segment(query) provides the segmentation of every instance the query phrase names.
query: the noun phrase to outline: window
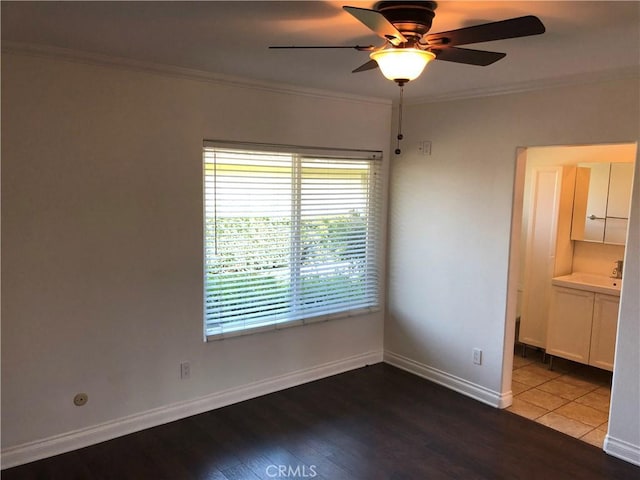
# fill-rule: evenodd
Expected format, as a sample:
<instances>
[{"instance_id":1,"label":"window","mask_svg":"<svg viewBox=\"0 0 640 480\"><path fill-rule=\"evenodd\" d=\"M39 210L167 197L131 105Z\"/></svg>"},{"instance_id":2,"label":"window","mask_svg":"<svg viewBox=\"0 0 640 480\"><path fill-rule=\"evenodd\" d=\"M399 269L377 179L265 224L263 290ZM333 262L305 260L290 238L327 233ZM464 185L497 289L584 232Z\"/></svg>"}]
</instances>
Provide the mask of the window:
<instances>
[{"instance_id":1,"label":"window","mask_svg":"<svg viewBox=\"0 0 640 480\"><path fill-rule=\"evenodd\" d=\"M203 148L204 170L204 290L205 334L208 340L374 311L379 306L379 280L380 174L381 152L357 151L338 151L267 145L226 144L206 141Z\"/></svg>"}]
</instances>

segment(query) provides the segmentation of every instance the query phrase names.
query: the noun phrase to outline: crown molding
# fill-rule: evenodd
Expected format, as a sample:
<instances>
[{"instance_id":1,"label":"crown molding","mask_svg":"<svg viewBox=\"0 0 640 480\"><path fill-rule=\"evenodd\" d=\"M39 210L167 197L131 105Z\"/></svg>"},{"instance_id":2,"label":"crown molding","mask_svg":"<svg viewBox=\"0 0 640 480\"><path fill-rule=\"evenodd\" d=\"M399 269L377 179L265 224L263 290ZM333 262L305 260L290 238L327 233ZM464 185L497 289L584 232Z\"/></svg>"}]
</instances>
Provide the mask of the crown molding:
<instances>
[{"instance_id":1,"label":"crown molding","mask_svg":"<svg viewBox=\"0 0 640 480\"><path fill-rule=\"evenodd\" d=\"M2 42L2 53L27 56L44 57L78 63L136 71L170 77L201 81L214 84L285 94L354 102L359 103L391 105L393 101L385 98L362 96L346 93L297 86L250 79L209 72L201 70L156 63L143 61L57 47L16 42Z\"/></svg>"},{"instance_id":2,"label":"crown molding","mask_svg":"<svg viewBox=\"0 0 640 480\"><path fill-rule=\"evenodd\" d=\"M188 68L124 58L57 47L16 42L2 42L2 53L53 58L78 63L136 71L170 77L202 81L214 84L285 94L372 104L390 105L395 102L386 98L363 96L352 94L256 80ZM512 83L497 86L481 87L405 99L405 105L415 105L453 101L518 93L584 84L612 81L628 78L640 78L640 64L612 69Z\"/></svg>"},{"instance_id":3,"label":"crown molding","mask_svg":"<svg viewBox=\"0 0 640 480\"><path fill-rule=\"evenodd\" d=\"M588 72L557 77L540 79L507 84L499 86L483 87L420 97L406 100L405 104L416 105L434 103L511 94L584 84L605 82L631 78L640 78L640 64L601 71Z\"/></svg>"}]
</instances>

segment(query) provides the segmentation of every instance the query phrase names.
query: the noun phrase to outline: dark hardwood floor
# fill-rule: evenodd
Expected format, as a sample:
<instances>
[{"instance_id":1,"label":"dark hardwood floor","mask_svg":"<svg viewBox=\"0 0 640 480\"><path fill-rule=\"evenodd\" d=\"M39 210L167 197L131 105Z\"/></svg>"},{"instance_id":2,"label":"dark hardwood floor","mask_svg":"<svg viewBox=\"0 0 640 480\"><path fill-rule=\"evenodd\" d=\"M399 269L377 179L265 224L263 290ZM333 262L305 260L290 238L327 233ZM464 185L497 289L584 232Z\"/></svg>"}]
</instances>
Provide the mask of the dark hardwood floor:
<instances>
[{"instance_id":1,"label":"dark hardwood floor","mask_svg":"<svg viewBox=\"0 0 640 480\"><path fill-rule=\"evenodd\" d=\"M386 364L377 364L150 429L69 453L3 471L3 480L48 479L205 479L209 480L307 478L336 480L347 479L566 479L577 480L600 479L640 479L640 468L610 456L593 446L508 412L492 408Z\"/></svg>"}]
</instances>

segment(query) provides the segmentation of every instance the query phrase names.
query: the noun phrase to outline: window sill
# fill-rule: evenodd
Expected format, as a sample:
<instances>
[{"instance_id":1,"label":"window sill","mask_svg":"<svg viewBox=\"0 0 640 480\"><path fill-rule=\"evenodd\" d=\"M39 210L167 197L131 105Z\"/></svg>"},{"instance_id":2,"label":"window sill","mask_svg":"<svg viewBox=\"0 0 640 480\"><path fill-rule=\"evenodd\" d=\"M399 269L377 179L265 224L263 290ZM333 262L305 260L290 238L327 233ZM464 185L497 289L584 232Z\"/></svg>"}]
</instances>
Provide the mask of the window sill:
<instances>
[{"instance_id":1,"label":"window sill","mask_svg":"<svg viewBox=\"0 0 640 480\"><path fill-rule=\"evenodd\" d=\"M205 337L205 342L217 341L235 337L255 334L301 326L333 320L348 318L374 313L380 311L380 307L368 307L336 313L323 315L295 320L288 320L259 324L246 328L239 325L235 327L231 325L226 328L224 332L207 333Z\"/></svg>"}]
</instances>

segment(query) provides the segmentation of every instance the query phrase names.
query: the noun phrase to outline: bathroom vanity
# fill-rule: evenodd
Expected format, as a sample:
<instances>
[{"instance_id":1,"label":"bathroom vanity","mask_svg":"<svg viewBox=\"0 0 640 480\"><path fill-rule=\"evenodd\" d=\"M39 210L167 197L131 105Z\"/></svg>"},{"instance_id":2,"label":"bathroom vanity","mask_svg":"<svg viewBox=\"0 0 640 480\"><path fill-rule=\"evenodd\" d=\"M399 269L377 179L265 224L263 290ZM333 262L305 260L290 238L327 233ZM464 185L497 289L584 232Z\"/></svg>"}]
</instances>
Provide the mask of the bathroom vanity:
<instances>
[{"instance_id":1,"label":"bathroom vanity","mask_svg":"<svg viewBox=\"0 0 640 480\"><path fill-rule=\"evenodd\" d=\"M573 273L568 275L553 278L547 330L546 352L551 355L612 371L614 358L620 291L623 280L598 275L582 273Z\"/></svg>"},{"instance_id":2,"label":"bathroom vanity","mask_svg":"<svg viewBox=\"0 0 640 480\"><path fill-rule=\"evenodd\" d=\"M533 165L527 173L523 219L527 219L523 235L525 243L522 265L523 271L519 315L518 341L526 347L537 347L552 355L610 370L613 368L613 357L621 281L604 276L581 273L568 274L574 270L604 273L606 263L623 258L627 233L634 163L613 158L608 162L588 160L574 164L556 165Z\"/></svg>"}]
</instances>

